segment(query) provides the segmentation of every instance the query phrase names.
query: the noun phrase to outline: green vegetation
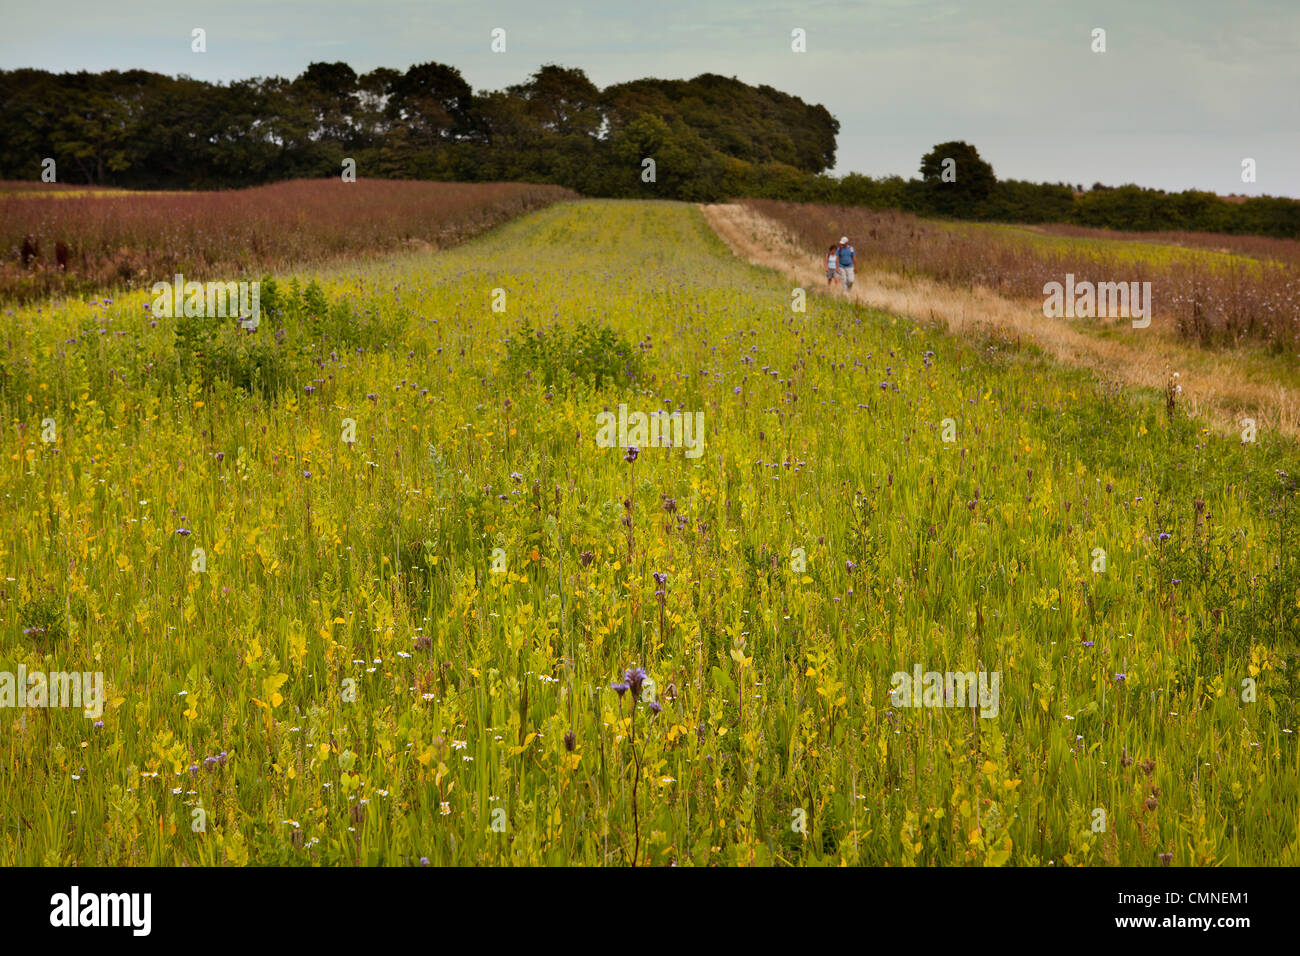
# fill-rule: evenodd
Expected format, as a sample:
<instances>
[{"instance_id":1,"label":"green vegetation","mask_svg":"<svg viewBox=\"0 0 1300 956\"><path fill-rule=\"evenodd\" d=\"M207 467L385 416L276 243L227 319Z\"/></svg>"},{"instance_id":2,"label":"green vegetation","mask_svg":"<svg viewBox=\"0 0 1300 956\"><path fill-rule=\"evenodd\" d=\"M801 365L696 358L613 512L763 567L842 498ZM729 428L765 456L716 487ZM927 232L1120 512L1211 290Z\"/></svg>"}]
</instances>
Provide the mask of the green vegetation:
<instances>
[{"instance_id":1,"label":"green vegetation","mask_svg":"<svg viewBox=\"0 0 1300 956\"><path fill-rule=\"evenodd\" d=\"M793 313L788 283L729 257L691 206L600 201L556 204L438 256L412 254L277 279L277 316L252 338L294 353L293 382L272 397L182 362L173 320L149 318L144 292L111 301L15 308L0 361L20 374L0 394L6 430L0 527L0 671L103 670L109 689L101 726L72 709L0 709L0 864L492 864L1295 865L1300 862L1300 767L1296 738L1300 574L1295 557L1297 449L1264 431L1256 444L1210 434L1162 395L1117 393L1005 342L971 343L825 295ZM707 445L697 460L672 447L598 448L596 415L616 405L705 413ZM997 716L959 707L901 707L889 697L893 674L922 670L1000 673ZM317 318L338 303L376 324L368 343L342 348ZM611 366L635 343L642 374L565 389L591 372L584 337ZM512 351L533 375L510 374Z\"/></svg>"}]
</instances>

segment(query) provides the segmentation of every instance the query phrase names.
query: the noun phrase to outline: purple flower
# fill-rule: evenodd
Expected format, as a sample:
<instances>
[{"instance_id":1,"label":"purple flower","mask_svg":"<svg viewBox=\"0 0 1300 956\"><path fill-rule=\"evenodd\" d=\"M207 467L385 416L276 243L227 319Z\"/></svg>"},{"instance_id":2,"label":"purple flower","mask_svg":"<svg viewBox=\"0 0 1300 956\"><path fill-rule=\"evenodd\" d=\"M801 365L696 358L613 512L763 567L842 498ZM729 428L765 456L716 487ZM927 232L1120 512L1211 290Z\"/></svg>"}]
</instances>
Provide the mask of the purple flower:
<instances>
[{"instance_id":1,"label":"purple flower","mask_svg":"<svg viewBox=\"0 0 1300 956\"><path fill-rule=\"evenodd\" d=\"M1116 673L1114 676L1114 680L1121 683L1125 681L1127 676L1125 673Z\"/></svg>"},{"instance_id":2,"label":"purple flower","mask_svg":"<svg viewBox=\"0 0 1300 956\"><path fill-rule=\"evenodd\" d=\"M580 560L583 567L589 566L592 562L594 558L594 553L590 551L585 551L580 554Z\"/></svg>"},{"instance_id":3,"label":"purple flower","mask_svg":"<svg viewBox=\"0 0 1300 956\"><path fill-rule=\"evenodd\" d=\"M426 866L430 865L427 857L421 857L420 862L421 866Z\"/></svg>"},{"instance_id":4,"label":"purple flower","mask_svg":"<svg viewBox=\"0 0 1300 956\"><path fill-rule=\"evenodd\" d=\"M639 449L635 446L629 446L625 456L625 460L630 463L634 462L637 458L639 454Z\"/></svg>"},{"instance_id":5,"label":"purple flower","mask_svg":"<svg viewBox=\"0 0 1300 956\"><path fill-rule=\"evenodd\" d=\"M742 390L740 386L736 386L733 390L734 395L740 395Z\"/></svg>"},{"instance_id":6,"label":"purple flower","mask_svg":"<svg viewBox=\"0 0 1300 956\"><path fill-rule=\"evenodd\" d=\"M657 714L661 713L663 707L656 701L651 701L648 706L652 713Z\"/></svg>"},{"instance_id":7,"label":"purple flower","mask_svg":"<svg viewBox=\"0 0 1300 956\"><path fill-rule=\"evenodd\" d=\"M182 536L188 536L192 534L192 530L183 527L176 529L175 534Z\"/></svg>"},{"instance_id":8,"label":"purple flower","mask_svg":"<svg viewBox=\"0 0 1300 956\"><path fill-rule=\"evenodd\" d=\"M1091 648L1095 646L1095 641L1090 640L1082 642L1082 646Z\"/></svg>"},{"instance_id":9,"label":"purple flower","mask_svg":"<svg viewBox=\"0 0 1300 956\"><path fill-rule=\"evenodd\" d=\"M1168 532L1161 532L1158 537L1158 541L1162 543L1170 538L1171 536Z\"/></svg>"},{"instance_id":10,"label":"purple flower","mask_svg":"<svg viewBox=\"0 0 1300 956\"><path fill-rule=\"evenodd\" d=\"M625 672L624 679L628 687L631 691L634 699L639 700L640 698L643 682L648 675L642 667L636 667Z\"/></svg>"},{"instance_id":11,"label":"purple flower","mask_svg":"<svg viewBox=\"0 0 1300 956\"><path fill-rule=\"evenodd\" d=\"M104 726L104 720L99 720L94 722L93 727L97 729L102 729Z\"/></svg>"},{"instance_id":12,"label":"purple flower","mask_svg":"<svg viewBox=\"0 0 1300 956\"><path fill-rule=\"evenodd\" d=\"M668 577L666 573L657 572L653 572L653 577L654 579L660 587L665 587Z\"/></svg>"},{"instance_id":13,"label":"purple flower","mask_svg":"<svg viewBox=\"0 0 1300 956\"><path fill-rule=\"evenodd\" d=\"M629 689L629 685L625 683L616 683L610 685L611 689L615 690L621 698L625 692Z\"/></svg>"}]
</instances>

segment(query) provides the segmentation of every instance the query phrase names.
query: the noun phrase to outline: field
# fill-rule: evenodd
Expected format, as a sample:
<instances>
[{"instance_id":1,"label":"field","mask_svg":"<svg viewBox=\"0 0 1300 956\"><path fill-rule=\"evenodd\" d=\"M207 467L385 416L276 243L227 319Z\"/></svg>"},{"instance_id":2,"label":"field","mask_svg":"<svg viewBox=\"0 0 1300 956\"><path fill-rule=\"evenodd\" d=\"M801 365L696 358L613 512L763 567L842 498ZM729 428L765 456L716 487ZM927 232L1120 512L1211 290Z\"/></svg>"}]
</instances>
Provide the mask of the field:
<instances>
[{"instance_id":1,"label":"field","mask_svg":"<svg viewBox=\"0 0 1300 956\"><path fill-rule=\"evenodd\" d=\"M551 205L450 250L401 253L280 275L257 335L149 315L146 293L12 307L0 353L4 495L0 521L0 672L103 671L108 703L96 721L72 709L0 709L0 865L128 865L1298 865L1300 584L1295 443L1270 430L1226 439L1181 408L1179 394L1111 388L1028 347L950 335L939 326L810 291L803 312L784 278L735 259L694 206L585 200ZM703 447L602 447L598 416L620 407L703 414ZM902 706L890 695L895 672L998 674L994 707Z\"/></svg>"},{"instance_id":2,"label":"field","mask_svg":"<svg viewBox=\"0 0 1300 956\"><path fill-rule=\"evenodd\" d=\"M575 195L561 187L512 183L482 184L400 181L297 180L249 189L220 192L137 192L0 181L0 221L5 227L3 256L0 260L0 299L32 301L51 295L86 295L145 287L179 273L198 281L257 277L263 272L403 247L441 248L469 238L521 214ZM58 246L66 247L66 262L57 261ZM27 236L35 246L23 251Z\"/></svg>"},{"instance_id":3,"label":"field","mask_svg":"<svg viewBox=\"0 0 1300 956\"><path fill-rule=\"evenodd\" d=\"M957 287L982 287L1012 298L1043 302L1045 283L1073 274L1078 282L1149 282L1154 319L1174 326L1184 340L1205 347L1237 346L1244 342L1261 343L1277 354L1300 352L1300 241L1190 234L1155 234L1140 242L1137 234L1113 234L1093 229L952 223L924 219L900 212L747 199L745 205L789 230L809 256L825 255L828 244L844 232L850 234L862 261L907 275L932 278Z\"/></svg>"}]
</instances>

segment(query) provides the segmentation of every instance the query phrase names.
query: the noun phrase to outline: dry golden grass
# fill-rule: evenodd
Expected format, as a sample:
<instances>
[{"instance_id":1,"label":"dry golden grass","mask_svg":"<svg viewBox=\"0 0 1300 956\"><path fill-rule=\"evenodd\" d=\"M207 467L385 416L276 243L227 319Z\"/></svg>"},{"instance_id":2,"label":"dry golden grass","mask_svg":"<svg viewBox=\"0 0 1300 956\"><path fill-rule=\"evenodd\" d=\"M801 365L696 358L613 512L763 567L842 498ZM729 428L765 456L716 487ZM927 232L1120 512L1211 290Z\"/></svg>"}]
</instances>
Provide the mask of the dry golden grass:
<instances>
[{"instance_id":1,"label":"dry golden grass","mask_svg":"<svg viewBox=\"0 0 1300 956\"><path fill-rule=\"evenodd\" d=\"M1090 368L1101 378L1131 386L1163 389L1174 371L1179 373L1184 408L1226 433L1240 431L1239 420L1246 415L1255 418L1260 427L1273 427L1292 437L1300 435L1300 390L1262 372L1259 351L1250 347L1209 351L1181 343L1172 331L1157 326L1129 332L1116 325L1091 328L1043 317L1041 301L1013 300L983 288L961 289L932 280L873 269L866 262L858 268L851 298L875 309L916 319L943 323L951 332L997 336L1031 342L1057 361ZM773 269L806 287L827 294L845 295L841 288L828 289L820 260L812 258L781 225L740 204L702 204L707 221L735 254L753 264ZM1119 338L1102 334L1117 329Z\"/></svg>"}]
</instances>

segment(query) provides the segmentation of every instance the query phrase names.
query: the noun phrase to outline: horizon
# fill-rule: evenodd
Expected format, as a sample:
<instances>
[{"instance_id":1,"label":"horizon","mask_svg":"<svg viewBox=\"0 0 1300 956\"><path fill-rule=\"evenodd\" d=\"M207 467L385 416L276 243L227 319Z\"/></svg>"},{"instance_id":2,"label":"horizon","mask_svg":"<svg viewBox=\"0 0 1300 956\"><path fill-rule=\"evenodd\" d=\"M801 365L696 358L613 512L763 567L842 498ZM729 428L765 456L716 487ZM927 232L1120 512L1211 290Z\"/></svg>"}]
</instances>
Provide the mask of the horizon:
<instances>
[{"instance_id":1,"label":"horizon","mask_svg":"<svg viewBox=\"0 0 1300 956\"><path fill-rule=\"evenodd\" d=\"M300 3L162 4L146 0L108 7L72 0L62 25L25 6L8 13L12 28L0 42L0 68L68 72L136 69L221 83L257 77L296 77L312 62L346 62L359 73L434 61L457 68L476 93L520 83L547 62L580 69L600 88L644 78L685 79L709 72L772 87L826 108L840 123L833 175L916 178L921 156L938 143L961 139L975 146L1000 179L1081 186L1130 184L1173 192L1194 189L1227 196L1300 198L1300 105L1293 94L1299 83L1300 12L1279 0L1250 0L1230 12L1206 3L1155 2L1135 11L1117 0L1098 0L1086 12L1029 0L959 6L949 0L881 0L845 8L821 2L787 12L768 5L748 10L734 0L664 3L652 11L620 10L584 1L550 12L511 0L492 10L461 10L448 3L313 4L311 20L300 21ZM190 30L206 29L207 53L190 52ZM507 52L490 52L491 30L507 30ZM807 53L791 52L791 30L805 29ZM1106 29L1106 52L1092 52L1094 26ZM1241 182L1242 160L1257 162L1256 182ZM845 75L861 77L860 87L842 82Z\"/></svg>"}]
</instances>

